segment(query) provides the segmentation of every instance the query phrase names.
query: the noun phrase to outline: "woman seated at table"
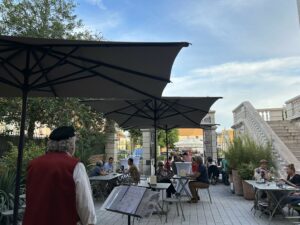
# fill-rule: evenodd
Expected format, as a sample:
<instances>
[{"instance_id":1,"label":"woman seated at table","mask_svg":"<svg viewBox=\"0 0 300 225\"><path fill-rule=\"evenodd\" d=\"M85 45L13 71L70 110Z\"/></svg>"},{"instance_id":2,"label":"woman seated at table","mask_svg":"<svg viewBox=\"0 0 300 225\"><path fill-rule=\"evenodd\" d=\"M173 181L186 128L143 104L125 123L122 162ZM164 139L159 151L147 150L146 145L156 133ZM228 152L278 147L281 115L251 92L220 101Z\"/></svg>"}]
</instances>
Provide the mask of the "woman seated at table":
<instances>
[{"instance_id":1,"label":"woman seated at table","mask_svg":"<svg viewBox=\"0 0 300 225\"><path fill-rule=\"evenodd\" d=\"M296 188L300 186L300 175L298 174L296 174L296 170L295 169L294 164L289 164L286 169L287 175L287 179L282 179L280 180L291 186L296 187ZM294 192L283 200L283 205L288 204L293 206L294 205L298 206L298 205L300 202L300 192ZM299 214L300 214L300 212L296 210Z\"/></svg>"},{"instance_id":2,"label":"woman seated at table","mask_svg":"<svg viewBox=\"0 0 300 225\"><path fill-rule=\"evenodd\" d=\"M296 170L295 169L294 164L289 164L286 169L287 175L287 179L280 179L283 181L287 184L294 187L299 187L300 185L300 175L298 174L296 174Z\"/></svg>"},{"instance_id":3,"label":"woman seated at table","mask_svg":"<svg viewBox=\"0 0 300 225\"><path fill-rule=\"evenodd\" d=\"M197 166L197 171L191 175L191 179L194 179L189 182L189 188L192 195L191 203L197 203L200 199L199 197L196 189L208 188L209 187L209 183L206 166L203 164L203 160L202 157L198 156L196 156L195 159Z\"/></svg>"},{"instance_id":4,"label":"woman seated at table","mask_svg":"<svg viewBox=\"0 0 300 225\"><path fill-rule=\"evenodd\" d=\"M263 179L266 180L270 180L271 176L271 174L269 170L268 169L268 161L264 159L263 159L261 160L260 161L260 167L256 168L254 171L254 176L255 180L259 180Z\"/></svg>"},{"instance_id":5,"label":"woman seated at table","mask_svg":"<svg viewBox=\"0 0 300 225\"><path fill-rule=\"evenodd\" d=\"M175 194L176 192L175 188L174 188L173 184L172 184L170 179L172 178L173 174L173 172L165 168L163 162L159 161L161 162L158 162L158 167L156 175L157 177L157 182L160 183L171 183L171 184L167 190L166 189L167 197L168 198L170 198L172 194Z\"/></svg>"},{"instance_id":6,"label":"woman seated at table","mask_svg":"<svg viewBox=\"0 0 300 225\"><path fill-rule=\"evenodd\" d=\"M102 161L98 161L95 166L91 171L89 175L91 177L96 176L107 175L107 174L104 169L103 167L103 163Z\"/></svg>"}]
</instances>

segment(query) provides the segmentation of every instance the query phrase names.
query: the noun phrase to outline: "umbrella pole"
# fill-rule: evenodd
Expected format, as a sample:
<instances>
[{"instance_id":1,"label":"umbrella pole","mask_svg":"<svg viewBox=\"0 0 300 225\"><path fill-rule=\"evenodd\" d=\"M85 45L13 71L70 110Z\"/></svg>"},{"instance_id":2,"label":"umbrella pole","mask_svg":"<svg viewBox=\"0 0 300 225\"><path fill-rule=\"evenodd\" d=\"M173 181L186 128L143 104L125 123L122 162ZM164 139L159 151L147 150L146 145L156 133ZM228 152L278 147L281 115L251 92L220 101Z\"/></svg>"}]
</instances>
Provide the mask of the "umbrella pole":
<instances>
[{"instance_id":1,"label":"umbrella pole","mask_svg":"<svg viewBox=\"0 0 300 225\"><path fill-rule=\"evenodd\" d=\"M27 106L28 92L24 90L23 89L22 103L21 122L20 130L20 134L18 146L18 152L17 165L15 191L14 201L13 218L13 225L17 225L18 223L18 217L19 201L20 187L20 183L22 167L23 152L24 142L24 134L25 128L26 112Z\"/></svg>"},{"instance_id":2,"label":"umbrella pole","mask_svg":"<svg viewBox=\"0 0 300 225\"><path fill-rule=\"evenodd\" d=\"M166 137L165 141L166 143L166 158L167 156L166 162L170 162L168 160L169 156L169 152L168 145L169 144L168 141L168 129L166 125L165 129ZM168 168L169 170L169 167Z\"/></svg>"},{"instance_id":3,"label":"umbrella pole","mask_svg":"<svg viewBox=\"0 0 300 225\"><path fill-rule=\"evenodd\" d=\"M156 176L157 168L157 103L155 99L154 102L154 162L155 174Z\"/></svg>"}]
</instances>

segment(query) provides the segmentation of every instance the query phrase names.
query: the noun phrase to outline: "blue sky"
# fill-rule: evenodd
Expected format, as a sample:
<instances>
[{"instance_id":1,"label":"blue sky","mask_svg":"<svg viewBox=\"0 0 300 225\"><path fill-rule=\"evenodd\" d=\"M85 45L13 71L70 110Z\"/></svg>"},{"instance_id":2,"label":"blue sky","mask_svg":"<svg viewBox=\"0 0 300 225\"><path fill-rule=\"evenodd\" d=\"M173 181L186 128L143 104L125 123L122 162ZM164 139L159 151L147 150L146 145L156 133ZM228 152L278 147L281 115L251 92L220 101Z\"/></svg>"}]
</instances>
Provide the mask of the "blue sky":
<instances>
[{"instance_id":1,"label":"blue sky","mask_svg":"<svg viewBox=\"0 0 300 225\"><path fill-rule=\"evenodd\" d=\"M228 128L232 125L232 110L243 101L249 101L257 108L282 107L285 101L300 94L300 31L296 0L166 0L79 0L76 12L88 29L101 31L106 40L119 41L186 41L193 44L189 47L184 49L179 53L172 70L172 83L168 85L164 92L164 96L223 96L212 108L217 111L216 117L217 123L221 124L219 129Z\"/></svg>"}]
</instances>

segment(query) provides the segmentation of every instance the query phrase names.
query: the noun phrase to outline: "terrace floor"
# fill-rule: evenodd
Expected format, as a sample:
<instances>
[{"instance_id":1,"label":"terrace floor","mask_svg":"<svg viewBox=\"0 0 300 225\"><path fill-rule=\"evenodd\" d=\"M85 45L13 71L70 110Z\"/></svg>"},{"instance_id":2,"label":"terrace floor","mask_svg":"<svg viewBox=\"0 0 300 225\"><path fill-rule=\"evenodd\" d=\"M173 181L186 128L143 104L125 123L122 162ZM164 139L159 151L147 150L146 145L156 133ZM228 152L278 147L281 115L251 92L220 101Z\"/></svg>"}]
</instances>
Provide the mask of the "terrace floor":
<instances>
[{"instance_id":1,"label":"terrace floor","mask_svg":"<svg viewBox=\"0 0 300 225\"><path fill-rule=\"evenodd\" d=\"M212 199L212 205L209 201L208 195L206 190L201 190L200 195L201 201L196 204L192 204L185 202L183 203L184 213L187 221L183 221L181 216L177 216L176 208L174 204L169 206L168 223L166 224L177 225L192 225L196 224L203 225L268 225L269 223L268 216L264 215L259 217L260 213L258 212L255 216L251 210L254 201L248 201L243 198L230 193L230 188L219 183L218 185L209 187ZM127 224L127 217L116 213L101 210L101 202L96 202L95 206L98 219L97 225L103 225L107 224L114 225L120 225ZM165 224L165 216L163 216L161 221L159 215L152 215L152 217L138 221L135 221L134 224L152 225L161 224ZM273 225L289 225L293 223L279 216L275 216L270 224Z\"/></svg>"}]
</instances>

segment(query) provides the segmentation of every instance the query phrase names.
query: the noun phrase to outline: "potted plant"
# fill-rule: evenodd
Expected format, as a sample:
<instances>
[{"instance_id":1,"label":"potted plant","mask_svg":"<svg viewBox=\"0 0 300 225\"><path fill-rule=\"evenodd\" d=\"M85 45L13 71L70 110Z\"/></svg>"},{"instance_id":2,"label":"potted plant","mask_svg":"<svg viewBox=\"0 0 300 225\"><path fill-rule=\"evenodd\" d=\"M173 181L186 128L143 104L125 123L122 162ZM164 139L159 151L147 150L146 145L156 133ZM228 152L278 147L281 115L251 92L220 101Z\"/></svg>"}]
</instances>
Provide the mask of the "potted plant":
<instances>
[{"instance_id":1,"label":"potted plant","mask_svg":"<svg viewBox=\"0 0 300 225\"><path fill-rule=\"evenodd\" d=\"M276 168L276 167L272 153L272 146L269 144L257 144L254 140L247 136L237 136L233 140L229 145L227 152L225 152L225 157L231 170L232 170L232 174L234 190L237 195L243 195L243 188L241 174L244 178L242 179L248 179L252 177L254 172L254 169L259 166L259 160L265 159L269 162L269 166ZM246 169L244 164L249 165ZM239 172L237 171L242 169L243 170Z\"/></svg>"},{"instance_id":2,"label":"potted plant","mask_svg":"<svg viewBox=\"0 0 300 225\"><path fill-rule=\"evenodd\" d=\"M252 180L253 178L253 177L255 166L253 163L248 164L244 163L240 165L238 169L238 173L241 179L242 179L243 195L246 200L254 200L255 194L254 190L252 186L245 181L248 180Z\"/></svg>"},{"instance_id":3,"label":"potted plant","mask_svg":"<svg viewBox=\"0 0 300 225\"><path fill-rule=\"evenodd\" d=\"M239 195L243 195L242 182L241 178L239 176L237 169L240 164L241 160L241 159L243 156L243 141L241 137L235 137L231 143L229 143L229 147L227 151L225 153L225 158L226 158L228 162L229 170L231 171L232 177L233 187L235 194Z\"/></svg>"}]
</instances>

